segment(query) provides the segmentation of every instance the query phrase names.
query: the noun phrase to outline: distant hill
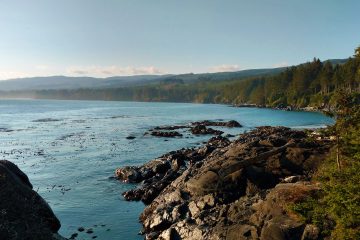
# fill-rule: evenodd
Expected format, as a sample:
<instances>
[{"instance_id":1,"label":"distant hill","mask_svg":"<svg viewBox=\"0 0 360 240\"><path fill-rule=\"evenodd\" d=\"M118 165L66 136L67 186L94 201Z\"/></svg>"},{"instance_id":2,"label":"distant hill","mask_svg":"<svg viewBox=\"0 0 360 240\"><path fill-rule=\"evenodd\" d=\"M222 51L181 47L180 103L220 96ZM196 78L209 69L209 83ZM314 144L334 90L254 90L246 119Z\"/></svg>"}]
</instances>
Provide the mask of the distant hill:
<instances>
[{"instance_id":1,"label":"distant hill","mask_svg":"<svg viewBox=\"0 0 360 240\"><path fill-rule=\"evenodd\" d=\"M263 75L276 74L284 70L286 68L276 68L272 69L254 69L235 72L207 73L195 74L191 73L187 74L171 75L148 75L126 76L117 76L106 78L80 77L54 76L46 77L42 77L20 78L0 81L0 90L4 91L25 90L66 89L93 88L106 88L127 87L173 82L173 81L187 83L193 83L199 81L216 81L236 79Z\"/></svg>"},{"instance_id":2,"label":"distant hill","mask_svg":"<svg viewBox=\"0 0 360 240\"><path fill-rule=\"evenodd\" d=\"M0 90L3 91L26 90L64 89L94 88L106 88L116 86L132 86L140 84L146 84L150 82L164 76L150 75L144 75L142 76L127 76L104 78L82 77L53 76L47 77L40 77L22 78L6 80L0 81Z\"/></svg>"},{"instance_id":3,"label":"distant hill","mask_svg":"<svg viewBox=\"0 0 360 240\"><path fill-rule=\"evenodd\" d=\"M337 64L341 65L347 62L349 60L348 58L346 59L330 59L323 62L328 62L328 61L332 63L334 65L339 65Z\"/></svg>"},{"instance_id":4,"label":"distant hill","mask_svg":"<svg viewBox=\"0 0 360 240\"><path fill-rule=\"evenodd\" d=\"M150 75L124 76L117 76L105 78L83 77L52 76L48 77L42 77L20 78L0 81L0 91L15 91L38 90L48 90L71 89L79 89L83 88L90 89L97 89L127 87L143 86L151 84L187 83L206 82L213 82L227 80L239 80L251 77L274 75L284 71L287 67L283 67L279 68L253 69L232 72L204 73L196 74L190 73L186 74ZM329 61L335 64L344 64L348 59L330 59Z\"/></svg>"}]
</instances>

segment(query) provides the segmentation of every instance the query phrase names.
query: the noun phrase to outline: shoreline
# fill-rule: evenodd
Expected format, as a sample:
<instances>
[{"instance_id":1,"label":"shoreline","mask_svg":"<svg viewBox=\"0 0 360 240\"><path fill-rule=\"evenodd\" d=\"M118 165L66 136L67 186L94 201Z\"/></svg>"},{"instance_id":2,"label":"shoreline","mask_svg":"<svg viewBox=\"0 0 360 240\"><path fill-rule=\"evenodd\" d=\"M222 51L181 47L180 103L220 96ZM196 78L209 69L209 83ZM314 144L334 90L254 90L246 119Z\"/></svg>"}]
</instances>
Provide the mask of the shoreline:
<instances>
[{"instance_id":1,"label":"shoreline","mask_svg":"<svg viewBox=\"0 0 360 240\"><path fill-rule=\"evenodd\" d=\"M309 106L300 108L291 106L282 106L276 107L266 106L254 104L241 104L239 105L233 104L228 105L231 107L238 108L255 108L266 109L277 110L288 111L307 112L313 112L320 113L326 115L328 115L329 111L329 109L323 108L313 107Z\"/></svg>"},{"instance_id":2,"label":"shoreline","mask_svg":"<svg viewBox=\"0 0 360 240\"><path fill-rule=\"evenodd\" d=\"M312 194L318 188L310 181L312 174L323 157L327 154L332 143L330 140L316 139L309 141L309 136L302 131L283 127L268 127L264 126L240 135L237 139L232 141L222 136L213 137L205 144L196 148L182 149L165 154L141 166L131 166L116 169L116 176L120 181L140 184L136 188L123 193L124 198L129 201L143 201L146 206L139 218L144 228L141 232L148 239L265 239L276 231L280 231L291 235L291 239L299 239L298 235L302 236L316 230L314 226L309 226L296 219L284 206L292 203L294 199L287 199L283 194L290 196L296 194L293 189L303 190L303 196L295 198L298 200ZM283 227L285 222L291 222L287 227ZM269 210L269 205L277 211ZM280 217L281 222L273 222Z\"/></svg>"},{"instance_id":3,"label":"shoreline","mask_svg":"<svg viewBox=\"0 0 360 240\"><path fill-rule=\"evenodd\" d=\"M194 129L199 130L202 132L207 133L206 129L209 130L209 128L220 126L220 125L211 121L201 121L199 119L195 118L190 118L194 120L179 121L171 122L172 124L176 123L175 124L179 123L186 124L185 128L180 131L184 133L185 133L183 139L184 143L189 141L184 138L188 138L187 135L190 138L196 138L191 136L194 132L190 130ZM70 123L74 122L72 117L69 118L65 121L63 118L61 113L58 117L56 116L51 116L54 118L45 118L48 116L42 116L35 119L31 121L30 125L38 124L42 126L46 125L42 123L44 122L50 122L47 125L51 126L53 121L55 126L56 123L57 124L54 120L58 119L62 119L62 121L64 120L64 123ZM213 151L217 151L222 147L212 144L207 145L209 146L201 145L200 149L201 148L205 146L200 152L205 151L202 153L198 153L192 156L194 160L193 163L195 164L199 164L198 162L203 160L203 158ZM120 136L122 137L120 138L124 137L134 135L137 139L142 139L143 134L145 130L142 130L136 134L131 134L134 133L129 131L129 135ZM180 143L180 147L177 147L169 148L169 150L159 149L158 148L156 156L159 156L165 152L169 151L173 149L178 149L182 148ZM222 105L218 105L215 109L219 108L223 109L227 112L240 112L242 111L238 111L224 108L224 106ZM104 116L104 119L109 119L113 118L110 116L118 116L116 112L109 114L109 116ZM265 114L264 121L262 121L262 125L265 123L267 123L268 119L266 116L269 112L264 110ZM137 211L133 216L131 221L135 222L138 214L141 214ZM182 159L176 159L176 156L174 159L177 164L182 165L181 160ZM199 143L201 142L197 142L190 140L190 142L194 142L194 144L196 144L191 146L196 146L196 149L199 150L197 143L201 144ZM196 125L207 125L206 128L199 128L201 129L196 128ZM151 137L144 137L150 141L158 141L154 139L156 138ZM220 139L220 138L216 140L220 143L223 143L227 140L223 139ZM197 113L196 109L205 107L207 106L200 106L196 107L195 105L195 111L194 111L197 115ZM115 167L114 165L112 166L110 171L112 172L117 166L116 165L116 159L115 162ZM222 118L218 117L217 116L216 121L226 121ZM78 125L84 127L89 125L81 121L82 125ZM163 124L167 122L168 121L163 121L158 123L160 127L161 125L159 124ZM132 233L136 234L136 228L132 229ZM117 231L114 236L123 236L118 233ZM76 114L74 118L76 120L80 117ZM59 103L54 102L51 106L54 106ZM72 231L71 234L73 234L77 233L75 228L75 231ZM283 114L279 113L281 117L283 115L287 116L287 114ZM80 224L86 226L91 226L88 224ZM165 130L167 129L159 128L161 129L156 129L157 130ZM149 160L149 158L146 159L146 158L142 160L145 161ZM213 116L214 115L210 112L209 116ZM70 233L69 234L64 232L64 234L70 236ZM133 162L129 162L126 164L133 164ZM206 109L213 109L208 106ZM185 160L185 163L188 164L188 160ZM201 122L189 122L191 121L199 121ZM169 156L174 156L172 152ZM169 166L166 164L164 164L164 167ZM155 128L151 125L151 127L155 130L156 126ZM208 137L204 137L206 138L201 138L204 139L208 139ZM123 189L129 188L129 184L128 186ZM132 144L131 140L128 144ZM161 166L159 169L160 173L161 171ZM169 179L169 183L173 180ZM298 116L298 113L293 115ZM71 146L71 144L70 140L68 144L70 144ZM204 154L203 157L199 155ZM118 193L115 193L117 196L118 198ZM303 116L300 113L299 116ZM297 117L295 117L295 120L297 120ZM281 122L277 124L281 125ZM173 131L170 128L169 131ZM61 137L62 135L63 134L58 135ZM127 140L123 140L126 142L127 144ZM181 155L181 152L179 152L179 155ZM153 154L152 157L156 157ZM121 208L124 205L120 205ZM207 119L212 119L210 118L204 118ZM108 123L112 122L114 121L108 121L110 122ZM138 162L140 163L138 164L144 164L142 163ZM120 191L122 190L118 191L116 192L122 192ZM307 122L306 117L304 119L306 120ZM140 147L139 151L142 148ZM101 232L98 233L101 235ZM127 105L131 105L133 104L129 104ZM181 126L179 127L183 127L185 126ZM55 139L59 139L61 138L57 138ZM46 193L44 196L46 197ZM78 121L75 122L78 123ZM216 141L215 138L214 141ZM115 184L117 184L116 181ZM65 220L64 223L66 223ZM100 104L102 103L97 103ZM113 104L116 105L118 104ZM241 115L240 113L239 116ZM289 114L292 115L294 114ZM192 123L194 124L189 124ZM155 126L157 125L156 123ZM220 124L223 125L225 124ZM161 141L163 140L158 140ZM196 165L199 166L201 165ZM121 228L116 228L119 229Z\"/></svg>"}]
</instances>

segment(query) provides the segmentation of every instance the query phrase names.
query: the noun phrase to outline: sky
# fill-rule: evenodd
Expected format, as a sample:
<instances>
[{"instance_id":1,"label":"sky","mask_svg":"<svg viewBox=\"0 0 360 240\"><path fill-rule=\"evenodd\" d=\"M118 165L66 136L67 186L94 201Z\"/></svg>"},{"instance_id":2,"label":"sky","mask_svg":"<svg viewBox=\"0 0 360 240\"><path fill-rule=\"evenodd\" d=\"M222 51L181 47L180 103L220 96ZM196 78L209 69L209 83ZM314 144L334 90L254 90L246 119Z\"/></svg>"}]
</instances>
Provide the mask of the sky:
<instances>
[{"instance_id":1,"label":"sky","mask_svg":"<svg viewBox=\"0 0 360 240\"><path fill-rule=\"evenodd\" d=\"M60 75L104 77L126 75L232 71L257 68L269 68L294 65L311 60L316 56L322 60L337 58L346 58L352 56L356 47L360 45L360 1L356 0L198 0L34 0L0 0L0 80L22 77Z\"/></svg>"}]
</instances>

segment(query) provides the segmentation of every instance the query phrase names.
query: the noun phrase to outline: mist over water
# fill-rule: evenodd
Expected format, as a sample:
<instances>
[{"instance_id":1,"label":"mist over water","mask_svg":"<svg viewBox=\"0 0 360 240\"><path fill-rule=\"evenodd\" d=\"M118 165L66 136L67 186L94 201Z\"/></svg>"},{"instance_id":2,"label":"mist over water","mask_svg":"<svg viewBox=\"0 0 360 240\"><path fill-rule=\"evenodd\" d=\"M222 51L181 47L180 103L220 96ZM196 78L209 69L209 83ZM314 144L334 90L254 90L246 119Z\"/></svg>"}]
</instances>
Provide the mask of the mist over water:
<instances>
[{"instance_id":1,"label":"mist over water","mask_svg":"<svg viewBox=\"0 0 360 240\"><path fill-rule=\"evenodd\" d=\"M333 123L332 119L318 113L302 112L289 112L266 109L246 108L235 108L222 105L170 103L113 102L97 101L18 100L0 100L0 158L13 161L28 175L35 189L50 205L62 223L60 233L66 237L77 231L77 227L93 228L94 234L80 233L78 239L89 239L96 235L100 239L143 239L137 234L141 228L137 218L145 206L139 202L125 202L121 195L122 192L135 186L119 182L111 178L116 168L125 165L139 165L172 150L199 145L213 136L194 136L184 130L184 138L158 138L143 134L149 129L161 125L184 124L200 120L236 120L245 127L232 129L218 128L226 133L238 134L258 126L266 125L275 126L286 126L296 128L313 128L322 127ZM129 135L137 137L132 140L125 139Z\"/></svg>"}]
</instances>

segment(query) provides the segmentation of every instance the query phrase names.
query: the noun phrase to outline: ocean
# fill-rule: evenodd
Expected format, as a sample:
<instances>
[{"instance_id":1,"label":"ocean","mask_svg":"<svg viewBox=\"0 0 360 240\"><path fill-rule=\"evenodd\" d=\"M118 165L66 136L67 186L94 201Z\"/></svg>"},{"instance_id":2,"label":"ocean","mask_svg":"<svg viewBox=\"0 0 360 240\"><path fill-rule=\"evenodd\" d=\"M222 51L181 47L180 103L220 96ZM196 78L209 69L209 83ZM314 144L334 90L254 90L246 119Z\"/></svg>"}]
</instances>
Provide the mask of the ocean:
<instances>
[{"instance_id":1,"label":"ocean","mask_svg":"<svg viewBox=\"0 0 360 240\"><path fill-rule=\"evenodd\" d=\"M126 102L106 101L83 101L29 100L0 100L0 158L10 160L19 166L28 176L36 191L47 201L61 222L62 226L59 233L66 237L76 232L78 227L93 228L94 234L80 233L77 239L92 239L93 235L100 239L144 239L137 233L142 229L138 217L145 206L140 202L126 202L120 193L137 186L132 184L122 183L113 178L115 169L127 165L140 165L173 150L200 145L212 136L195 136L185 130L183 138L159 138L144 134L148 129L161 125L186 124L194 121L207 120L236 120L242 124L243 128L217 128L227 133L236 135L259 126L285 126L293 128L318 128L333 124L333 119L315 112L290 112L278 110L251 108L236 108L224 105L208 104ZM125 139L131 135L136 139Z\"/></svg>"}]
</instances>

